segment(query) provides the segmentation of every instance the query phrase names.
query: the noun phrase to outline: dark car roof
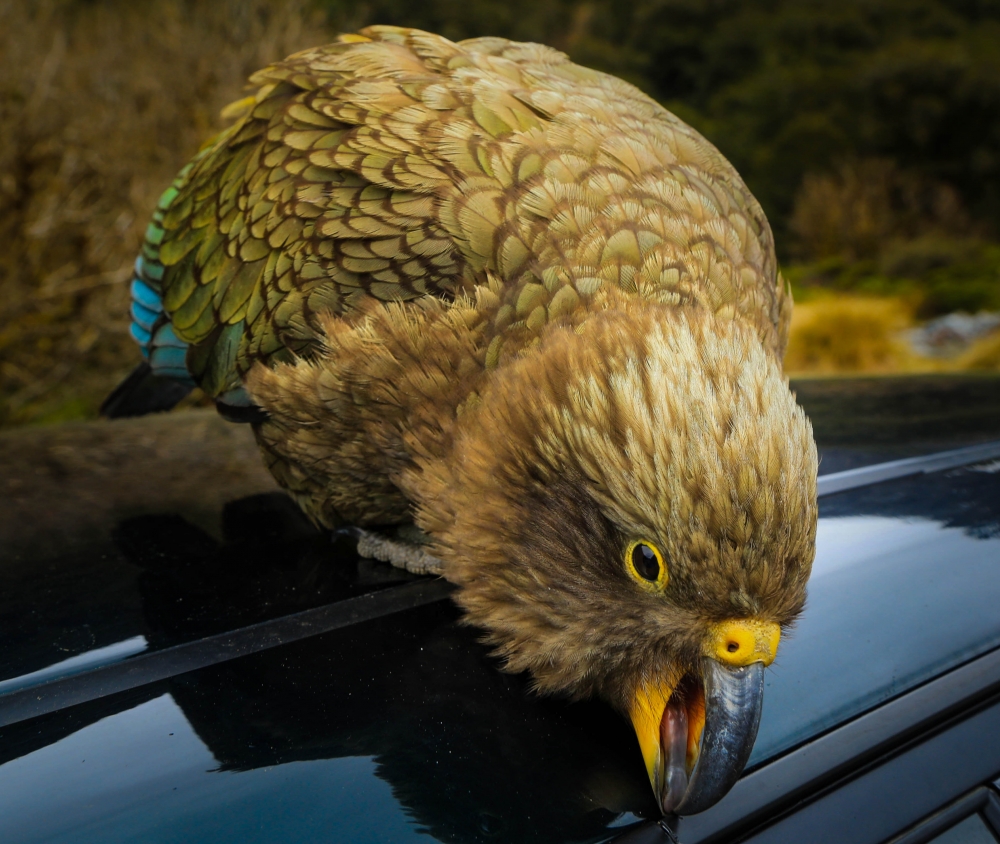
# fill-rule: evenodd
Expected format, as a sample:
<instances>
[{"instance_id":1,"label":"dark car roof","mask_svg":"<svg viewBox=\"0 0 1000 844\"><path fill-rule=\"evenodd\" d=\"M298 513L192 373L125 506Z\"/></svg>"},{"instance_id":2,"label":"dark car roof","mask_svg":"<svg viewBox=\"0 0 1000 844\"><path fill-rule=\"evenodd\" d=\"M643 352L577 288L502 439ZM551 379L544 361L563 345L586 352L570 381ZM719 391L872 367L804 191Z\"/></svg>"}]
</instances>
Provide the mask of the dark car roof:
<instances>
[{"instance_id":1,"label":"dark car roof","mask_svg":"<svg viewBox=\"0 0 1000 844\"><path fill-rule=\"evenodd\" d=\"M657 812L629 724L600 703L569 704L533 696L525 678L503 674L447 599L448 586L357 558L349 542L317 534L286 499L243 470L220 471L228 459L257 459L231 428L198 412L59 432L58 454L90 454L76 468L52 470L52 434L39 429L0 436L0 462L28 491L10 509L48 506L48 533L9 518L0 554L0 811L7 841L407 841L600 841ZM764 714L749 774L786 753L1000 646L1000 456L987 448L955 459L951 469L919 460L881 475L838 475L849 488L822 496L817 557L807 610L768 675ZM829 491L832 473L1000 439L1000 381L989 377L797 382L798 396L813 419ZM150 454L149 442L174 436L178 446ZM87 495L120 502L102 510Z\"/></svg>"},{"instance_id":2,"label":"dark car roof","mask_svg":"<svg viewBox=\"0 0 1000 844\"><path fill-rule=\"evenodd\" d=\"M815 559L807 609L794 632L782 646L767 684L764 715L750 765L757 764L968 660L1000 645L1000 465L995 459L985 464L869 486L822 498Z\"/></svg>"}]
</instances>

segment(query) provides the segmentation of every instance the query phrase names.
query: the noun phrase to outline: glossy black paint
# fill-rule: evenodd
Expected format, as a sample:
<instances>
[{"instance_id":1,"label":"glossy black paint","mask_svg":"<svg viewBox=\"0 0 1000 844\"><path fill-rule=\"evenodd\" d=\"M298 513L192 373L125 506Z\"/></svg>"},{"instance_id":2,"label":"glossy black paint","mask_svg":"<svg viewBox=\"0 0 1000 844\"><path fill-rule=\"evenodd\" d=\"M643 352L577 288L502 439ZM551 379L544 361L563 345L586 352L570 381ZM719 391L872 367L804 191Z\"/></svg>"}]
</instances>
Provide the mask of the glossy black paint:
<instances>
[{"instance_id":1,"label":"glossy black paint","mask_svg":"<svg viewBox=\"0 0 1000 844\"><path fill-rule=\"evenodd\" d=\"M17 580L6 584L0 599L0 628L5 632L0 650L0 682L35 671L78 654L139 636L146 638L145 651L161 649L418 579L400 570L356 557L351 540L331 538L313 528L286 495L276 493L240 499L226 504L221 515L221 542L177 514L144 515L106 526L107 540L85 545L74 552L28 567L17 561Z\"/></svg>"},{"instance_id":2,"label":"glossy black paint","mask_svg":"<svg viewBox=\"0 0 1000 844\"><path fill-rule=\"evenodd\" d=\"M1000 644L1000 473L967 468L945 473L898 480L822 498L814 566L806 612L781 648L768 680L762 723L750 765L756 765Z\"/></svg>"},{"instance_id":3,"label":"glossy black paint","mask_svg":"<svg viewBox=\"0 0 1000 844\"><path fill-rule=\"evenodd\" d=\"M899 378L888 377L797 379L790 385L812 422L821 457L820 473L838 471L872 463L901 458L977 442L1000 439L1000 380L995 376L928 375Z\"/></svg>"},{"instance_id":4,"label":"glossy black paint","mask_svg":"<svg viewBox=\"0 0 1000 844\"><path fill-rule=\"evenodd\" d=\"M529 694L524 678L502 674L447 601L186 674L146 690L74 708L74 736L85 723L105 731L101 742L87 746L88 757L107 768L142 765L129 746L138 732L142 753L170 757L181 772L173 779L139 773L145 782L127 795L128 811L120 811L112 824L98 812L91 836L59 809L75 803L85 789L60 758L36 763L50 785L45 794L26 788L24 771L0 767L0 806L17 802L23 822L11 840L142 841L173 840L182 830L193 841L247 841L247 825L235 822L220 832L211 819L240 801L241 789L252 788L256 800L275 805L292 799L311 761L322 788L343 780L343 765L354 766L348 786L322 791L325 804L315 810L325 818L351 814L351 805L378 798L370 816L357 819L349 840L383 840L387 816L395 833L416 840L419 826L441 841L583 841L606 835L606 828L625 808L659 815L641 765L635 765L630 726L598 703L568 705ZM30 747L45 748L64 734L63 712L0 730L0 747L15 747L26 768ZM298 819L278 815L265 824L274 841L302 834ZM179 760L167 733L186 734ZM115 733L130 737L127 743L112 744ZM214 794L212 801L199 800L204 788ZM160 819L155 831L147 826L149 816ZM286 775L260 776L286 768ZM110 802L121 798L108 788Z\"/></svg>"},{"instance_id":5,"label":"glossy black paint","mask_svg":"<svg viewBox=\"0 0 1000 844\"><path fill-rule=\"evenodd\" d=\"M0 729L0 815L5 821L4 841L428 841L600 841L657 812L630 726L600 703L574 704L532 696L526 678L504 675L448 602L439 602L209 666ZM992 599L990 560L1000 561L1000 473L967 470L897 481L824 499L819 564L806 615L769 673L761 735L752 763L756 776L815 736L840 726L990 649L997 633L985 608ZM156 512L104 526L103 536L54 559L0 565L0 576L17 571L0 592L0 682L88 652L142 637L147 654L411 581L407 574L356 557L349 543L334 543L311 528L281 495L230 501L215 538L186 517ZM997 379L935 380L930 385L882 380L851 386L838 381L799 384L800 399L811 408L826 471L1000 437L1000 392ZM647 841L671 839L657 822L628 833ZM683 818L678 830L686 844L696 826ZM902 623L924 639L900 638Z\"/></svg>"},{"instance_id":6,"label":"glossy black paint","mask_svg":"<svg viewBox=\"0 0 1000 844\"><path fill-rule=\"evenodd\" d=\"M811 740L745 775L728 795L709 812L679 820L686 844L709 844L713 842L735 842L828 790L952 723L962 720L1000 694L1000 649L995 649ZM910 795L913 801L927 812L938 806L927 793Z\"/></svg>"}]
</instances>

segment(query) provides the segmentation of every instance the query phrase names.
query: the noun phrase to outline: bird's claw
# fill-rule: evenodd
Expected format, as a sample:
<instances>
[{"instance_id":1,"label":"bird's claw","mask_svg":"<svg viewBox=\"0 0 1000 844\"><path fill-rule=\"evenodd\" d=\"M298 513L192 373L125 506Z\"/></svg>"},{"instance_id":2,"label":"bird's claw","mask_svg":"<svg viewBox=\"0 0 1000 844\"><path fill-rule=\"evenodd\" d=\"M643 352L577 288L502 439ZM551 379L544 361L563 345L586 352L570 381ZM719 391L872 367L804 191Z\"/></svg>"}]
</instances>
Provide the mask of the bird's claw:
<instances>
[{"instance_id":1,"label":"bird's claw","mask_svg":"<svg viewBox=\"0 0 1000 844\"><path fill-rule=\"evenodd\" d=\"M425 575L443 575L442 561L427 553L420 542L391 538L383 534L356 526L348 526L334 531L338 535L351 536L357 540L357 549L360 556L376 559L385 562L414 574Z\"/></svg>"}]
</instances>

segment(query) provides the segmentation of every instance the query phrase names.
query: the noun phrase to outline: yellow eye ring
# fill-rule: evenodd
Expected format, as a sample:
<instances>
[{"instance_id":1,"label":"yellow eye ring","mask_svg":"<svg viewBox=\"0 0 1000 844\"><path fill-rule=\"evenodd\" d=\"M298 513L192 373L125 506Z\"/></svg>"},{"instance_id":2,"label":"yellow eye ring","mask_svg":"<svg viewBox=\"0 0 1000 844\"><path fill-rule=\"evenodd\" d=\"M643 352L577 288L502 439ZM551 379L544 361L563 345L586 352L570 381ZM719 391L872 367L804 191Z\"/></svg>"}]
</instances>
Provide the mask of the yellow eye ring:
<instances>
[{"instance_id":1,"label":"yellow eye ring","mask_svg":"<svg viewBox=\"0 0 1000 844\"><path fill-rule=\"evenodd\" d=\"M648 591L655 592L662 592L667 586L669 575L663 555L655 544L645 539L632 541L627 547L624 555L626 567L629 573L638 584Z\"/></svg>"}]
</instances>

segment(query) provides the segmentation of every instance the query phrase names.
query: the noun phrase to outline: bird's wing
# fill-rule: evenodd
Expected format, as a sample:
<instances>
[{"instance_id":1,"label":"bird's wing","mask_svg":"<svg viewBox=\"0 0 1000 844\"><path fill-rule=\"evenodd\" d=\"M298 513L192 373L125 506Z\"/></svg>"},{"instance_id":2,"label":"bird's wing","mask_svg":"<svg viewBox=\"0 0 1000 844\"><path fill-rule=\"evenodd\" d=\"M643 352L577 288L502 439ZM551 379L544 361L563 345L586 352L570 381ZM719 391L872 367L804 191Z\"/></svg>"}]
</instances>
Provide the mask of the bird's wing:
<instances>
[{"instance_id":1,"label":"bird's wing","mask_svg":"<svg viewBox=\"0 0 1000 844\"><path fill-rule=\"evenodd\" d=\"M474 276L460 245L441 225L439 194L453 188L455 182L427 139L441 128L439 114L421 101L419 94L441 78L401 45L356 36L294 56L254 74L256 94L230 106L226 113L236 121L203 149L163 196L148 230L133 285L133 331L157 372L181 378L187 373L210 394L218 397L239 388L241 375L256 360L280 360L308 352L318 337L313 315L323 311L343 313L367 300L406 300L428 295L450 297Z\"/></svg>"}]
</instances>

